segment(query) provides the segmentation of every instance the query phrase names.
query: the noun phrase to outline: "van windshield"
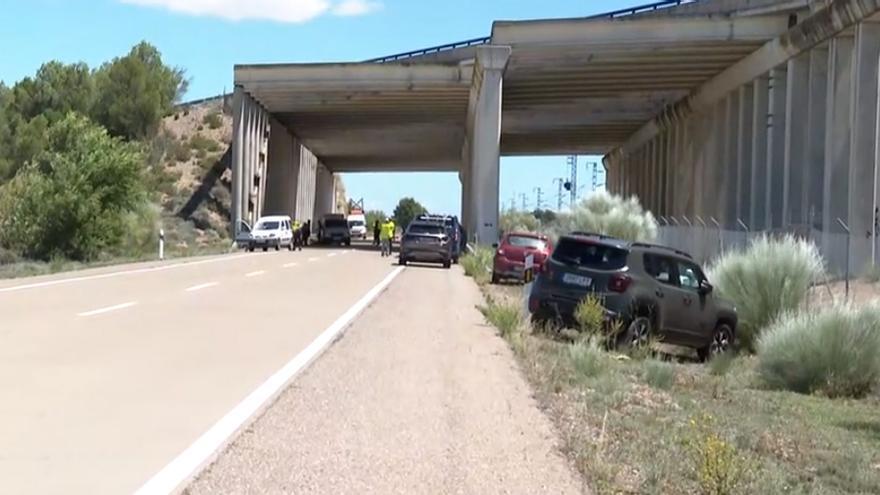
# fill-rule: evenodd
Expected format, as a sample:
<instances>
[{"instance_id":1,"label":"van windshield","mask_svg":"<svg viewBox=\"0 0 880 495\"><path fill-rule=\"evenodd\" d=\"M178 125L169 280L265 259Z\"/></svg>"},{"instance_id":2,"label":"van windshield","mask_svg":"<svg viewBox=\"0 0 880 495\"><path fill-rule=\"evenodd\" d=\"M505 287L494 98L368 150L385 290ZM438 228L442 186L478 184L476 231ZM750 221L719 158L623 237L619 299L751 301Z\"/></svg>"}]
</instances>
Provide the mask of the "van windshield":
<instances>
[{"instance_id":1,"label":"van windshield","mask_svg":"<svg viewBox=\"0 0 880 495\"><path fill-rule=\"evenodd\" d=\"M276 230L280 227L280 222L276 221L267 221L258 223L257 230Z\"/></svg>"},{"instance_id":2,"label":"van windshield","mask_svg":"<svg viewBox=\"0 0 880 495\"><path fill-rule=\"evenodd\" d=\"M360 227L365 225L365 222L361 220L351 220L353 221L349 221L349 225L353 227Z\"/></svg>"},{"instance_id":3,"label":"van windshield","mask_svg":"<svg viewBox=\"0 0 880 495\"><path fill-rule=\"evenodd\" d=\"M604 270L615 270L625 267L628 251L626 250L603 244L598 244L570 239L563 239L553 252L552 258L561 263L588 268Z\"/></svg>"}]
</instances>

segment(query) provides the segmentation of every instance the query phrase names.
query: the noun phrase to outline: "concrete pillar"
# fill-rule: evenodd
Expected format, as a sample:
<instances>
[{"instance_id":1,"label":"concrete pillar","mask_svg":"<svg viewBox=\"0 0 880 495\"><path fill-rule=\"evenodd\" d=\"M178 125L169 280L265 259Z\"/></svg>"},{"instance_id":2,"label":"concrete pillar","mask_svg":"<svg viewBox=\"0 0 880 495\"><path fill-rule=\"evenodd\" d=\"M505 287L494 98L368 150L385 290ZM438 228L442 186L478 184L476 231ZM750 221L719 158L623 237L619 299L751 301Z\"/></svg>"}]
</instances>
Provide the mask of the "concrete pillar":
<instances>
[{"instance_id":1,"label":"concrete pillar","mask_svg":"<svg viewBox=\"0 0 880 495\"><path fill-rule=\"evenodd\" d=\"M771 71L770 76L768 128L767 170L766 181L767 179L766 198L767 210L765 220L768 227L775 229L783 227L783 219L785 215L784 204L784 193L785 171L784 167L785 151L786 118L787 82L787 71L781 67Z\"/></svg>"},{"instance_id":2,"label":"concrete pillar","mask_svg":"<svg viewBox=\"0 0 880 495\"><path fill-rule=\"evenodd\" d=\"M323 165L319 163L317 168L316 187L314 215L319 219L324 215L335 212L336 199L335 194L335 179L334 174Z\"/></svg>"},{"instance_id":3,"label":"concrete pillar","mask_svg":"<svg viewBox=\"0 0 880 495\"><path fill-rule=\"evenodd\" d=\"M786 126L784 149L783 208L784 214L784 225L804 225L809 221L806 208L807 184L805 180L807 165L808 116L809 106L809 78L810 56L808 51L790 60L787 67Z\"/></svg>"},{"instance_id":4,"label":"concrete pillar","mask_svg":"<svg viewBox=\"0 0 880 495\"><path fill-rule=\"evenodd\" d=\"M294 138L288 129L273 119L270 119L270 136L268 144L267 169L266 178L264 214L281 214L295 217L297 200L299 168L298 151Z\"/></svg>"},{"instance_id":5,"label":"concrete pillar","mask_svg":"<svg viewBox=\"0 0 880 495\"><path fill-rule=\"evenodd\" d=\"M807 146L805 166L805 181L808 185L807 198L805 205L807 218L814 229L824 230L823 221L823 203L826 113L828 98L827 94L828 76L828 46L826 44L810 51L810 64L808 90L809 98L807 117Z\"/></svg>"},{"instance_id":6,"label":"concrete pillar","mask_svg":"<svg viewBox=\"0 0 880 495\"><path fill-rule=\"evenodd\" d=\"M852 93L852 64L854 41L851 36L839 36L831 41L829 46L825 146L823 201L823 223L826 234L841 233L837 220L848 221L849 170ZM829 235L825 235L825 253L831 253L834 239ZM840 267L841 260L835 258L832 262L835 266Z\"/></svg>"},{"instance_id":7,"label":"concrete pillar","mask_svg":"<svg viewBox=\"0 0 880 495\"><path fill-rule=\"evenodd\" d=\"M473 197L472 193L470 167L470 149L467 137L464 140L462 152L462 161L459 176L461 183L461 205L462 217L461 221L464 229L469 240L474 240L474 229L475 225L472 213L472 201Z\"/></svg>"},{"instance_id":8,"label":"concrete pillar","mask_svg":"<svg viewBox=\"0 0 880 495\"><path fill-rule=\"evenodd\" d=\"M317 177L318 161L314 154L306 148L297 140L296 149L299 165L297 184L297 201L295 213L295 218L300 221L304 222L309 220L316 221L315 209L317 184Z\"/></svg>"},{"instance_id":9,"label":"concrete pillar","mask_svg":"<svg viewBox=\"0 0 880 495\"><path fill-rule=\"evenodd\" d=\"M476 224L474 231L480 244L490 244L498 241L500 148L503 74L511 52L510 46L482 46L477 48L476 60L469 112L469 119L472 123L468 140L470 147L470 165L471 200L473 207L473 220Z\"/></svg>"},{"instance_id":10,"label":"concrete pillar","mask_svg":"<svg viewBox=\"0 0 880 495\"><path fill-rule=\"evenodd\" d=\"M679 126L675 123L668 127L666 134L666 156L663 182L664 180L664 193L662 214L667 217L675 215L674 200L676 190L679 186L675 181L676 168L679 166L677 154L677 140Z\"/></svg>"},{"instance_id":11,"label":"concrete pillar","mask_svg":"<svg viewBox=\"0 0 880 495\"><path fill-rule=\"evenodd\" d=\"M767 228L767 197L766 193L767 179L768 121L769 103L769 79L765 76L755 80L753 90L753 125L751 181L751 196L750 219L749 225L752 230L762 230Z\"/></svg>"},{"instance_id":12,"label":"concrete pillar","mask_svg":"<svg viewBox=\"0 0 880 495\"><path fill-rule=\"evenodd\" d=\"M752 187L751 183L752 169L752 148L754 137L753 127L754 123L753 115L754 109L754 85L744 85L739 90L737 123L738 127L737 136L737 153L735 195L735 217L748 225L750 221L750 207L752 199Z\"/></svg>"},{"instance_id":13,"label":"concrete pillar","mask_svg":"<svg viewBox=\"0 0 880 495\"><path fill-rule=\"evenodd\" d=\"M654 172L652 180L653 184L652 190L653 206L654 213L659 216L664 214L663 207L663 200L665 192L665 183L664 178L666 163L666 141L665 134L662 133L657 136L656 142L654 162L655 162Z\"/></svg>"},{"instance_id":14,"label":"concrete pillar","mask_svg":"<svg viewBox=\"0 0 880 495\"><path fill-rule=\"evenodd\" d=\"M866 21L856 25L853 67L853 109L850 142L849 196L850 200L848 209L849 225L853 235L851 250L852 269L861 270L873 260L871 247L874 236L874 212L877 205L876 196L876 183L877 177L875 165L877 131L876 126L877 113L878 63L880 59L880 23Z\"/></svg>"},{"instance_id":15,"label":"concrete pillar","mask_svg":"<svg viewBox=\"0 0 880 495\"><path fill-rule=\"evenodd\" d=\"M693 135L691 131L691 127L696 118L692 117L679 123L679 130L677 134L676 182L675 211L674 216L678 217L685 216L692 216L693 212L696 189L694 171L695 162L694 155L694 148L692 144Z\"/></svg>"},{"instance_id":16,"label":"concrete pillar","mask_svg":"<svg viewBox=\"0 0 880 495\"><path fill-rule=\"evenodd\" d=\"M233 97L233 131L232 154L232 194L231 227L233 237L239 233L240 229L240 223L243 218L242 210L244 182L243 157L244 126L243 123L244 114L243 109L243 89L240 87L235 87Z\"/></svg>"},{"instance_id":17,"label":"concrete pillar","mask_svg":"<svg viewBox=\"0 0 880 495\"><path fill-rule=\"evenodd\" d=\"M733 91L725 100L725 120L723 174L723 178L719 200L722 209L719 221L727 229L735 229L737 214L737 177L739 144L738 140L739 126L739 91Z\"/></svg>"},{"instance_id":18,"label":"concrete pillar","mask_svg":"<svg viewBox=\"0 0 880 495\"><path fill-rule=\"evenodd\" d=\"M708 225L711 219L720 220L722 215L724 202L722 197L724 176L724 158L726 102L722 99L713 108L711 112L711 123L706 150L706 159L704 163L704 201L703 208L699 215Z\"/></svg>"}]
</instances>

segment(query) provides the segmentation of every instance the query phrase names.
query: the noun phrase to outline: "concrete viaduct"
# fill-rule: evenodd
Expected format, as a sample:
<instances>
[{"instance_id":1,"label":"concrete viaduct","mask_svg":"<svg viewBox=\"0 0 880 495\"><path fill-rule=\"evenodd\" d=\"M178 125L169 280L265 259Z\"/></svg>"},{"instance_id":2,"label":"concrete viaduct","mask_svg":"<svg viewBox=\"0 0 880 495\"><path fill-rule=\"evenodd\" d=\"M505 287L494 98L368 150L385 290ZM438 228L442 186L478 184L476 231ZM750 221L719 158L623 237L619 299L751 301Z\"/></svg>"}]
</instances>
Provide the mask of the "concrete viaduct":
<instances>
[{"instance_id":1,"label":"concrete viaduct","mask_svg":"<svg viewBox=\"0 0 880 495\"><path fill-rule=\"evenodd\" d=\"M851 266L859 268L873 256L874 211L877 205L878 63L880 52L880 0L674 0L588 18L495 22L489 37L357 63L248 65L235 66L235 125L233 149L234 220L251 220L263 213L288 213L305 220L334 209L334 173L369 171L457 171L462 185L462 218L471 240L488 243L497 239L499 160L502 155L603 154L611 192L636 196L659 217L715 218L726 229L745 224L753 231L805 227L824 233L823 243L833 243L839 219L849 225L853 234Z\"/></svg>"}]
</instances>

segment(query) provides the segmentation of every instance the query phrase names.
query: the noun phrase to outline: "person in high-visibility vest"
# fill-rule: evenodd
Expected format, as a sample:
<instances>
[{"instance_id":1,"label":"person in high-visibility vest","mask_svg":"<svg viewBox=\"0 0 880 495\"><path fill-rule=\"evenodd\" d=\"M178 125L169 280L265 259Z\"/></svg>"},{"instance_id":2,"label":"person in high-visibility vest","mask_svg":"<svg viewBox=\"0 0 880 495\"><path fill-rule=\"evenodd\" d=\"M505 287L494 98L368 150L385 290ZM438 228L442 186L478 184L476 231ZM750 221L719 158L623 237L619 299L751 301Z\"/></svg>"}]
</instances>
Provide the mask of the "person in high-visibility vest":
<instances>
[{"instance_id":1,"label":"person in high-visibility vest","mask_svg":"<svg viewBox=\"0 0 880 495\"><path fill-rule=\"evenodd\" d=\"M392 245L395 229L395 224L391 218L387 218L385 222L382 224L380 236L382 243L382 255L383 257L391 255Z\"/></svg>"},{"instance_id":2,"label":"person in high-visibility vest","mask_svg":"<svg viewBox=\"0 0 880 495\"><path fill-rule=\"evenodd\" d=\"M297 249L302 250L302 246L303 242L302 237L302 227L299 220L294 220L292 225L294 248L295 251Z\"/></svg>"}]
</instances>

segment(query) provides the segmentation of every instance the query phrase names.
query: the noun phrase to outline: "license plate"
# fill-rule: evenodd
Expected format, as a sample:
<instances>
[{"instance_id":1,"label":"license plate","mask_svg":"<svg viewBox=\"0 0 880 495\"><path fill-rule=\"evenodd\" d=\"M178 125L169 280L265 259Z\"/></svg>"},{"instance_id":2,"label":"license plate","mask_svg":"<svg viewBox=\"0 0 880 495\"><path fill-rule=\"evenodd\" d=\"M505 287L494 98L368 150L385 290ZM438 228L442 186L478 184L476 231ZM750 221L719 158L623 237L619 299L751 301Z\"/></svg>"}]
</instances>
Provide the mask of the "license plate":
<instances>
[{"instance_id":1,"label":"license plate","mask_svg":"<svg viewBox=\"0 0 880 495\"><path fill-rule=\"evenodd\" d=\"M591 278L579 275L568 273L564 273L562 279L562 281L567 284L580 286L581 287L589 287L592 281Z\"/></svg>"}]
</instances>

